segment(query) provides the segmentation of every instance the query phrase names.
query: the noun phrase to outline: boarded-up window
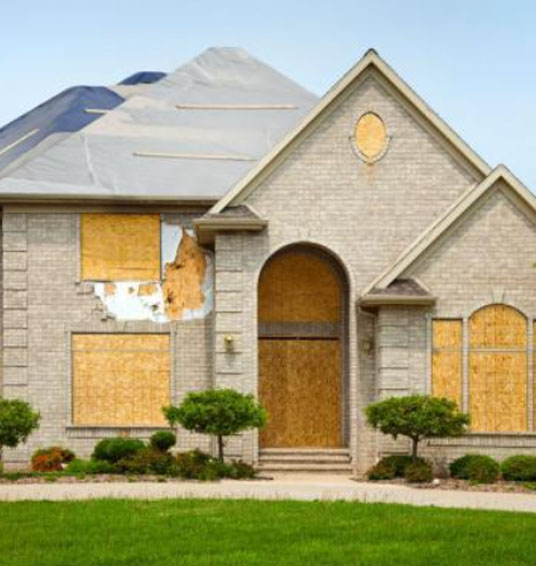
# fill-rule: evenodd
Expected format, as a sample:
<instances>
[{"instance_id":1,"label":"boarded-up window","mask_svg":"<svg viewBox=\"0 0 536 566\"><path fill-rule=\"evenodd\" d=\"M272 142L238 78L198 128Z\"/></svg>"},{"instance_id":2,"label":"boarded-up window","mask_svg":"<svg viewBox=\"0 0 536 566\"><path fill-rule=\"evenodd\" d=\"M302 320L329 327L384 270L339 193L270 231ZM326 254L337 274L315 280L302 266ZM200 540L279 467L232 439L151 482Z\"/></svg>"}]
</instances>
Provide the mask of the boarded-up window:
<instances>
[{"instance_id":1,"label":"boarded-up window","mask_svg":"<svg viewBox=\"0 0 536 566\"><path fill-rule=\"evenodd\" d=\"M433 346L432 369L432 392L434 396L441 397L445 397L454 401L461 407L462 387L462 320L433 320Z\"/></svg>"},{"instance_id":2,"label":"boarded-up window","mask_svg":"<svg viewBox=\"0 0 536 566\"><path fill-rule=\"evenodd\" d=\"M111 281L132 280L158 280L160 276L160 218L158 214L81 214L81 249L82 279L87 280Z\"/></svg>"},{"instance_id":3,"label":"boarded-up window","mask_svg":"<svg viewBox=\"0 0 536 566\"><path fill-rule=\"evenodd\" d=\"M477 432L521 432L527 430L527 325L525 317L518 311L505 305L491 305L475 312L469 320L470 344L469 370L471 430Z\"/></svg>"},{"instance_id":4,"label":"boarded-up window","mask_svg":"<svg viewBox=\"0 0 536 566\"><path fill-rule=\"evenodd\" d=\"M74 334L72 338L73 404L73 424L78 425L126 426L131 425L165 425L165 420L161 408L169 403L170 359L168 334Z\"/></svg>"}]
</instances>

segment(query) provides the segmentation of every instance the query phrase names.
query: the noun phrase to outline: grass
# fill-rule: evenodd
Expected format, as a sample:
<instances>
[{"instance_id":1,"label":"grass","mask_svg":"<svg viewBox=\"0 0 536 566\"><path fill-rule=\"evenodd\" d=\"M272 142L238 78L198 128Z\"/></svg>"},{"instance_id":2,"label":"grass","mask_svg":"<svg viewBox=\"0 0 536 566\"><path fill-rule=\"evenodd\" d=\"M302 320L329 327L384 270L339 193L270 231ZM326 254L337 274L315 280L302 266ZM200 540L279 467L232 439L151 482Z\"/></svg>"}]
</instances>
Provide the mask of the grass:
<instances>
[{"instance_id":1,"label":"grass","mask_svg":"<svg viewBox=\"0 0 536 566\"><path fill-rule=\"evenodd\" d=\"M518 566L534 564L534 537L536 533L536 516L528 514L424 508L396 505L337 502L268 502L217 500L175 500L153 501L97 500L84 502L20 502L0 504L0 561L3 566L118 566L171 566L342 565L390 566L394 565Z\"/></svg>"}]
</instances>

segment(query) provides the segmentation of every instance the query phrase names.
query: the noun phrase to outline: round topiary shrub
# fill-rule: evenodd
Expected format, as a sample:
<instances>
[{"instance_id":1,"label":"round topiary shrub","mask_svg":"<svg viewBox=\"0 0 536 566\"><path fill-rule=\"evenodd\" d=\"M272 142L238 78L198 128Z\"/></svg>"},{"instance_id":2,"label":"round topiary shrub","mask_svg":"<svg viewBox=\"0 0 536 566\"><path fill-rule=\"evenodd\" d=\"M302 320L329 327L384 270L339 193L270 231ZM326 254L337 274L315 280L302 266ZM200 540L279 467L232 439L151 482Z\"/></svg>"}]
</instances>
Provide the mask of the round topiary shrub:
<instances>
[{"instance_id":1,"label":"round topiary shrub","mask_svg":"<svg viewBox=\"0 0 536 566\"><path fill-rule=\"evenodd\" d=\"M489 456L477 454L468 454L452 462L449 467L451 476L458 479L463 479L473 481L479 483L492 483L496 482L500 474L500 469L499 465L494 459Z\"/></svg>"},{"instance_id":2,"label":"round topiary shrub","mask_svg":"<svg viewBox=\"0 0 536 566\"><path fill-rule=\"evenodd\" d=\"M504 460L501 465L501 472L504 479L510 481L528 481L526 482L536 481L536 456L524 455L515 455Z\"/></svg>"},{"instance_id":3,"label":"round topiary shrub","mask_svg":"<svg viewBox=\"0 0 536 566\"><path fill-rule=\"evenodd\" d=\"M145 444L141 440L129 438L116 437L114 438L106 438L97 443L92 454L92 459L106 461L116 464L120 460L128 457L145 448Z\"/></svg>"},{"instance_id":4,"label":"round topiary shrub","mask_svg":"<svg viewBox=\"0 0 536 566\"><path fill-rule=\"evenodd\" d=\"M420 460L409 462L411 463L406 466L404 475L406 480L411 483L427 483L432 481L433 477L433 470L432 465L427 461L422 459L418 459Z\"/></svg>"},{"instance_id":5,"label":"round topiary shrub","mask_svg":"<svg viewBox=\"0 0 536 566\"><path fill-rule=\"evenodd\" d=\"M381 460L368 470L366 474L368 479L373 481L394 479L396 474L396 468L394 464L390 462L386 462L385 458Z\"/></svg>"},{"instance_id":6,"label":"round topiary shrub","mask_svg":"<svg viewBox=\"0 0 536 566\"><path fill-rule=\"evenodd\" d=\"M159 431L150 436L150 443L152 447L165 453L175 445L177 440L176 436L173 432L169 431Z\"/></svg>"},{"instance_id":7,"label":"round topiary shrub","mask_svg":"<svg viewBox=\"0 0 536 566\"><path fill-rule=\"evenodd\" d=\"M59 471L63 470L66 464L74 460L75 455L71 450L56 446L37 450L33 455L31 459L31 468L33 471L46 472Z\"/></svg>"}]
</instances>

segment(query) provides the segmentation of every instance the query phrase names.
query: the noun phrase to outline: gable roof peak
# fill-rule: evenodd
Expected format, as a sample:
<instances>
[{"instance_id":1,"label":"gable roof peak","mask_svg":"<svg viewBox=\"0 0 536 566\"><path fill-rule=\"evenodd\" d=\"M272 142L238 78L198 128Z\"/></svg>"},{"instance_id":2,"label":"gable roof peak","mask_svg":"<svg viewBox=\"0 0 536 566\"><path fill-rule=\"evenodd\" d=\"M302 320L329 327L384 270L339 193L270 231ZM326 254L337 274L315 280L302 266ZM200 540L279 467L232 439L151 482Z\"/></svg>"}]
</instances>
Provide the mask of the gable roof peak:
<instances>
[{"instance_id":1,"label":"gable roof peak","mask_svg":"<svg viewBox=\"0 0 536 566\"><path fill-rule=\"evenodd\" d=\"M317 121L321 115L339 99L341 94L355 83L371 65L397 92L404 100L408 102L455 151L474 173L475 179L479 181L490 174L491 168L467 143L463 141L441 117L431 109L425 101L382 59L375 49L369 48L361 59L335 83L312 109L306 117L292 130L252 169L221 198L211 209L210 213L218 213L228 206L235 206L241 203L258 185L266 175L276 166L282 156L293 147L296 142L304 137L310 125Z\"/></svg>"}]
</instances>

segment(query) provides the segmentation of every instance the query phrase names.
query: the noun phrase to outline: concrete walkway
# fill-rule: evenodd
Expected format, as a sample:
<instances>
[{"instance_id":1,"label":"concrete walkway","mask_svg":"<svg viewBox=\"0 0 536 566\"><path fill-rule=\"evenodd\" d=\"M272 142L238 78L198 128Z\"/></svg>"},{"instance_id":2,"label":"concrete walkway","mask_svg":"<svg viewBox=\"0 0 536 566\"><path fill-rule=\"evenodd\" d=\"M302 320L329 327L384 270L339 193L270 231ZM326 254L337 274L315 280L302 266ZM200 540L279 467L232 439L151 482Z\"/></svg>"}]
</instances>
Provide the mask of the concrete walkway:
<instances>
[{"instance_id":1,"label":"concrete walkway","mask_svg":"<svg viewBox=\"0 0 536 566\"><path fill-rule=\"evenodd\" d=\"M436 489L419 489L398 485L361 483L339 476L314 475L302 476L289 475L271 480L236 481L226 480L216 483L177 482L161 483L141 482L137 483L117 482L104 483L42 484L22 484L0 485L0 501L41 500L80 500L100 498L155 499L178 498L247 498L268 500L287 499L306 501L319 500L339 500L369 502L396 503L424 506L502 510L528 512L536 512L536 495L455 491Z\"/></svg>"}]
</instances>

